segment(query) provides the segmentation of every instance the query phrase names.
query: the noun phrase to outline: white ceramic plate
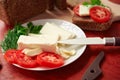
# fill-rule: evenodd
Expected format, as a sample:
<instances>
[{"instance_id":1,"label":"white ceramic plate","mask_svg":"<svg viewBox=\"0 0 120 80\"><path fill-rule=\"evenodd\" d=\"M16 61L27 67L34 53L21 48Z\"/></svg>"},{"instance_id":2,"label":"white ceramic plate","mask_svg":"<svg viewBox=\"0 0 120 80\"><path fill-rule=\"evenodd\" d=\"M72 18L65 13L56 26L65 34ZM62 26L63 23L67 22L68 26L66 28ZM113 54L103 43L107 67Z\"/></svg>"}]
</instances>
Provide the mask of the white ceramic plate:
<instances>
[{"instance_id":1,"label":"white ceramic plate","mask_svg":"<svg viewBox=\"0 0 120 80\"><path fill-rule=\"evenodd\" d=\"M75 25L70 22L64 21L65 20L51 19L42 19L40 20L32 21L32 23L36 25L41 25L39 24L43 25L47 22L54 23L67 30L74 32L77 36L78 37L86 37L84 33L79 27ZM65 66L73 62L81 56L86 48L86 45L82 45L82 47L81 45L77 51L77 52L73 57L72 55L69 59L65 60L65 64L62 66L61 67ZM29 68L25 68L20 66L16 64L13 64L16 66L24 69L38 71L42 71L47 70L58 69L56 68L47 68L43 67ZM26 26L27 22L26 24L22 24L25 26ZM60 68L59 66L58 68Z\"/></svg>"}]
</instances>

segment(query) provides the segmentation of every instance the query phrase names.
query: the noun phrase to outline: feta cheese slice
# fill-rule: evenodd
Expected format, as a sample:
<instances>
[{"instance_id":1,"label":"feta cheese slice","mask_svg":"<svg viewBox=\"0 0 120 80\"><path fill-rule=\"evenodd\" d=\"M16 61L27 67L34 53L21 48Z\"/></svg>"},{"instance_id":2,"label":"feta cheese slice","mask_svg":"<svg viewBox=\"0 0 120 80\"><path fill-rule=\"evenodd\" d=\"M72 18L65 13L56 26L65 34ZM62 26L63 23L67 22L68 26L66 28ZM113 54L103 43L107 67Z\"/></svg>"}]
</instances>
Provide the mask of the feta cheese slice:
<instances>
[{"instance_id":1,"label":"feta cheese slice","mask_svg":"<svg viewBox=\"0 0 120 80\"><path fill-rule=\"evenodd\" d=\"M34 49L39 48L43 51L49 52L53 52L56 53L57 51L57 45L56 47L57 44L57 40L58 42L59 36L57 35L52 35L54 36L48 35L40 35L38 36L37 34L37 38L34 34L34 36L29 36L21 35L18 40L17 45L18 43L18 49L27 49L25 48L30 49ZM31 56L31 53L30 54Z\"/></svg>"},{"instance_id":2,"label":"feta cheese slice","mask_svg":"<svg viewBox=\"0 0 120 80\"><path fill-rule=\"evenodd\" d=\"M64 48L60 48L59 50L60 54L63 58L67 59L72 56L76 53L76 50L74 49L68 50Z\"/></svg>"},{"instance_id":3,"label":"feta cheese slice","mask_svg":"<svg viewBox=\"0 0 120 80\"><path fill-rule=\"evenodd\" d=\"M91 7L91 5L86 6L84 5L79 5L79 12L80 16L89 16L90 15L89 11Z\"/></svg>"},{"instance_id":4,"label":"feta cheese slice","mask_svg":"<svg viewBox=\"0 0 120 80\"><path fill-rule=\"evenodd\" d=\"M68 39L76 37L75 36L75 34L69 31L65 30L57 25L52 23L48 23L48 21L43 27L40 32L40 33L45 34L52 34L50 35L58 34L60 36L60 40Z\"/></svg>"},{"instance_id":5,"label":"feta cheese slice","mask_svg":"<svg viewBox=\"0 0 120 80\"><path fill-rule=\"evenodd\" d=\"M27 55L30 56L35 56L43 52L41 48L40 47L36 48L32 48L34 49L28 48L23 49L23 51L22 52Z\"/></svg>"}]
</instances>

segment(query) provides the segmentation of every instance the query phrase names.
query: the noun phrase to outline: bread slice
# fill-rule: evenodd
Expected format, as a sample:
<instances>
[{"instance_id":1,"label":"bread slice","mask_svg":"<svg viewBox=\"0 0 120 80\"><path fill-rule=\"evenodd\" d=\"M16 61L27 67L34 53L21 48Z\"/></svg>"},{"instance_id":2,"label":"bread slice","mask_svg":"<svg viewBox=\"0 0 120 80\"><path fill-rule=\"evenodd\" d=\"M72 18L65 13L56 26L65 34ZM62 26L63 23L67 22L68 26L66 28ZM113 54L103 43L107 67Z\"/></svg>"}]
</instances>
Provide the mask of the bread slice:
<instances>
[{"instance_id":1,"label":"bread slice","mask_svg":"<svg viewBox=\"0 0 120 80\"><path fill-rule=\"evenodd\" d=\"M14 26L12 25L14 25L19 22L19 23L23 23L27 21L29 19L40 14L41 12L45 11L46 7L45 3L46 5L46 0L0 0L0 19L4 21L6 24Z\"/></svg>"},{"instance_id":2,"label":"bread slice","mask_svg":"<svg viewBox=\"0 0 120 80\"><path fill-rule=\"evenodd\" d=\"M108 20L110 21L104 23L100 23L96 22L88 16L81 17L75 14L74 15L72 18L73 23L79 26L81 29L86 30L98 31L102 31L107 30L110 26L112 22L112 20Z\"/></svg>"}]
</instances>

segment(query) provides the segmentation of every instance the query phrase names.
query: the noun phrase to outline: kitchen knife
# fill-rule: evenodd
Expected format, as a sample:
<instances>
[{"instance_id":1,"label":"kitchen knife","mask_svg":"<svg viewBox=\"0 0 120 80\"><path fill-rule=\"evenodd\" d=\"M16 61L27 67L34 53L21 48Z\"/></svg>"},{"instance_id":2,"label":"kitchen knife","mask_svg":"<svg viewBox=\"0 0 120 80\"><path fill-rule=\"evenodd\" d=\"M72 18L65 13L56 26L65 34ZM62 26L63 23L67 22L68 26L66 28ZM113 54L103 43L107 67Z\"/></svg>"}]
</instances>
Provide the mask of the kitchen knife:
<instances>
[{"instance_id":1,"label":"kitchen knife","mask_svg":"<svg viewBox=\"0 0 120 80\"><path fill-rule=\"evenodd\" d=\"M102 61L104 57L104 53L105 52L101 51L93 62L88 68L84 74L83 75L81 79L82 80L95 80L102 72L99 66L101 61Z\"/></svg>"},{"instance_id":2,"label":"kitchen knife","mask_svg":"<svg viewBox=\"0 0 120 80\"><path fill-rule=\"evenodd\" d=\"M86 38L78 38L72 39L62 40L58 41L58 43L67 44L73 44L86 45L103 45L116 46L120 46L120 37L107 37L103 38L97 37L90 37Z\"/></svg>"}]
</instances>

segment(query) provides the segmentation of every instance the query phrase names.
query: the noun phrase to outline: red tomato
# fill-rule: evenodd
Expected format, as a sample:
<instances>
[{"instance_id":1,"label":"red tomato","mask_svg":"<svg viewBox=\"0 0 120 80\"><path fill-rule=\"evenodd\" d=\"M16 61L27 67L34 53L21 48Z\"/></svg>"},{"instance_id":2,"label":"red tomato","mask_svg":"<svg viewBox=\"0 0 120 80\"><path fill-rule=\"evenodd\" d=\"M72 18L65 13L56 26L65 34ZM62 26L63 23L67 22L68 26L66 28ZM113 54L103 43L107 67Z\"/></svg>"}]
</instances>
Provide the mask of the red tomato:
<instances>
[{"instance_id":1,"label":"red tomato","mask_svg":"<svg viewBox=\"0 0 120 80\"><path fill-rule=\"evenodd\" d=\"M100 23L109 21L111 17L111 12L107 9L103 7L99 6L95 6L91 8L90 11L90 15L93 20L97 22L101 22Z\"/></svg>"},{"instance_id":2,"label":"red tomato","mask_svg":"<svg viewBox=\"0 0 120 80\"><path fill-rule=\"evenodd\" d=\"M36 67L37 65L37 63L35 59L37 59L26 55L23 53L22 54L22 50L15 50L13 49L11 50L6 51L5 55L4 56L5 58L8 62L17 64L21 66L29 68Z\"/></svg>"},{"instance_id":3,"label":"red tomato","mask_svg":"<svg viewBox=\"0 0 120 80\"><path fill-rule=\"evenodd\" d=\"M80 16L79 11L79 5L78 5L76 6L75 6L73 10L76 15Z\"/></svg>"},{"instance_id":4,"label":"red tomato","mask_svg":"<svg viewBox=\"0 0 120 80\"><path fill-rule=\"evenodd\" d=\"M12 63L16 63L16 53L19 51L12 49L8 50L7 50L4 55L5 59L9 62Z\"/></svg>"},{"instance_id":5,"label":"red tomato","mask_svg":"<svg viewBox=\"0 0 120 80\"><path fill-rule=\"evenodd\" d=\"M17 64L23 67L30 68L36 67L37 65L37 63L35 59L37 58L28 56L21 52L22 53L17 54Z\"/></svg>"},{"instance_id":6,"label":"red tomato","mask_svg":"<svg viewBox=\"0 0 120 80\"><path fill-rule=\"evenodd\" d=\"M54 68L55 67L59 67L63 65L64 64L64 60L60 55L53 53L48 52L44 52L40 54L37 56L37 63L42 66L47 67Z\"/></svg>"}]
</instances>

